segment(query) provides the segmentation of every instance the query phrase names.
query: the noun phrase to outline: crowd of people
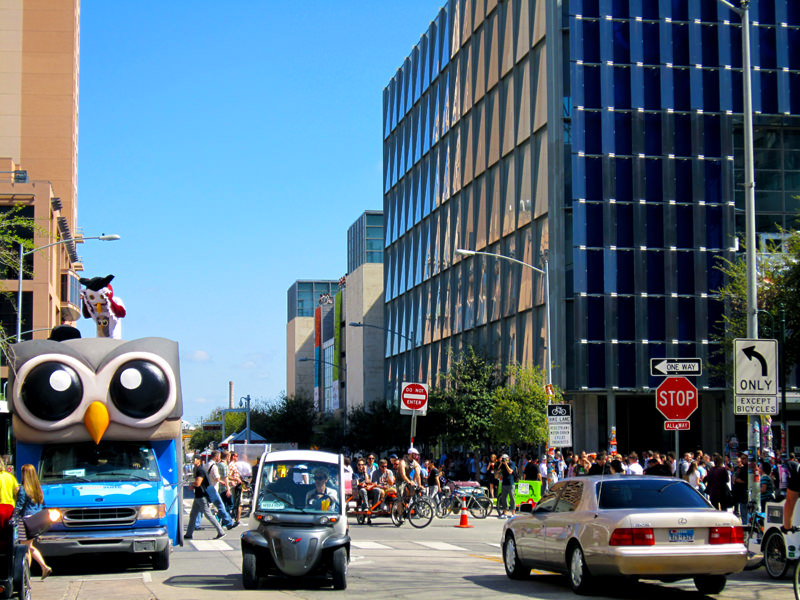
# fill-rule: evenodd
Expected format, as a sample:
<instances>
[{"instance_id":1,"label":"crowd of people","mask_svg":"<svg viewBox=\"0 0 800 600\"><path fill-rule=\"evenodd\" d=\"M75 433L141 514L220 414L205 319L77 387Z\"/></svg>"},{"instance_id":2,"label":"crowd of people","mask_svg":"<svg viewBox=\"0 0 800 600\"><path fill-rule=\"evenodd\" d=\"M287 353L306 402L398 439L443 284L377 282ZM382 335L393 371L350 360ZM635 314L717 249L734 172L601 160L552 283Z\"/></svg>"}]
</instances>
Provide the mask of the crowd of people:
<instances>
[{"instance_id":1,"label":"crowd of people","mask_svg":"<svg viewBox=\"0 0 800 600\"><path fill-rule=\"evenodd\" d=\"M437 461L432 457L423 460L413 446L401 460L395 453L377 461L375 452L355 456L353 478L362 506L374 506L396 483L426 486L429 495L437 497L446 481L476 481L486 488L490 497L498 499L500 518L513 516L515 509L513 490L517 481L540 481L542 494L550 486L565 478L587 475L611 474L670 476L682 478L719 508L732 509L745 523L748 518L748 469L752 469L746 452L731 457L715 453L710 455L701 449L686 452L679 458L672 452L643 451L640 457L635 451L624 454L609 454L604 451L593 453L557 450L542 457L533 452L515 453L512 457L505 453L480 455L459 452L443 453ZM785 462L772 457L758 462L759 496L753 500L762 511L766 502L782 500L785 496L790 476L798 471L798 461L793 453Z\"/></svg>"},{"instance_id":2,"label":"crowd of people","mask_svg":"<svg viewBox=\"0 0 800 600\"><path fill-rule=\"evenodd\" d=\"M222 451L214 450L206 460L201 454L194 454L190 483L194 491L194 498L184 539L192 539L194 530L201 527L202 516L206 518L217 531L216 540L225 536L225 528L230 530L240 525L242 507L241 502L243 486L248 484L252 476L252 468L248 462L239 460L238 452L229 453L226 449Z\"/></svg>"}]
</instances>

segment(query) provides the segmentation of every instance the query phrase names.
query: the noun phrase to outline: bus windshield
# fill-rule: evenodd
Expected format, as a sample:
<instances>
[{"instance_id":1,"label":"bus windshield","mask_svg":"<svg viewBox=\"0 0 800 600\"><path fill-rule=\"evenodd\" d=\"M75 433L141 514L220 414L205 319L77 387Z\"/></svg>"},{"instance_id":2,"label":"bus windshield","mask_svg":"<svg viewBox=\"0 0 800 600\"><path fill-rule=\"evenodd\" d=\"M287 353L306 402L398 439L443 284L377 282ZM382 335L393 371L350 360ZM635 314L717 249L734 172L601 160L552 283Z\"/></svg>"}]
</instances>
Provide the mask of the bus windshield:
<instances>
[{"instance_id":1,"label":"bus windshield","mask_svg":"<svg viewBox=\"0 0 800 600\"><path fill-rule=\"evenodd\" d=\"M40 471L40 479L42 483L88 482L129 480L134 481L159 481L159 473L156 460L151 447L147 443L114 441L97 444L92 442L69 444L58 444L43 446Z\"/></svg>"}]
</instances>

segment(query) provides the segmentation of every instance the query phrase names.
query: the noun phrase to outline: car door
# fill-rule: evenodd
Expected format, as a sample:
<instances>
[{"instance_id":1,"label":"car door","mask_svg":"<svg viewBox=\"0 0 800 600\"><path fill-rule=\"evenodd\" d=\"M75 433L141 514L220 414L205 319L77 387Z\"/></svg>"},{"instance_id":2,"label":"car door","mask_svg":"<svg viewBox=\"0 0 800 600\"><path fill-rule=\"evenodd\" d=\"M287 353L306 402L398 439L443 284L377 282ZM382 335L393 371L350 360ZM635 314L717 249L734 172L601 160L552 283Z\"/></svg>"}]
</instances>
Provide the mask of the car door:
<instances>
[{"instance_id":1,"label":"car door","mask_svg":"<svg viewBox=\"0 0 800 600\"><path fill-rule=\"evenodd\" d=\"M548 515L544 537L545 562L552 567L563 571L565 564L566 548L576 526L576 511L583 495L585 481L579 478L564 481L552 512Z\"/></svg>"},{"instance_id":2,"label":"car door","mask_svg":"<svg viewBox=\"0 0 800 600\"><path fill-rule=\"evenodd\" d=\"M564 483L559 483L550 490L542 497L530 516L517 519L515 523L515 531L517 535L517 545L522 558L527 562L534 562L540 565L545 562L545 551L544 547L546 526L547 519L555 508L559 491Z\"/></svg>"}]
</instances>

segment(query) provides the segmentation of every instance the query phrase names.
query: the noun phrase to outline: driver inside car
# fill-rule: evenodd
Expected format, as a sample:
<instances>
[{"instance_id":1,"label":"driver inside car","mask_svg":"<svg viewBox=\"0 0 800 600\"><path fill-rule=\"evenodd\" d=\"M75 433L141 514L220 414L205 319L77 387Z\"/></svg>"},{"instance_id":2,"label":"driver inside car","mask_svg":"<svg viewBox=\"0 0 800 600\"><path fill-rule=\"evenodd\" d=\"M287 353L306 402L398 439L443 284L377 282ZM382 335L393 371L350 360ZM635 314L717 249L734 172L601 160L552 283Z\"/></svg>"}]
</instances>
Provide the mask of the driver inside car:
<instances>
[{"instance_id":1,"label":"driver inside car","mask_svg":"<svg viewBox=\"0 0 800 600\"><path fill-rule=\"evenodd\" d=\"M335 505L337 497L336 490L327 485L329 477L328 470L323 467L319 467L313 470L314 488L306 495L306 506L317 510L328 511L335 510Z\"/></svg>"}]
</instances>

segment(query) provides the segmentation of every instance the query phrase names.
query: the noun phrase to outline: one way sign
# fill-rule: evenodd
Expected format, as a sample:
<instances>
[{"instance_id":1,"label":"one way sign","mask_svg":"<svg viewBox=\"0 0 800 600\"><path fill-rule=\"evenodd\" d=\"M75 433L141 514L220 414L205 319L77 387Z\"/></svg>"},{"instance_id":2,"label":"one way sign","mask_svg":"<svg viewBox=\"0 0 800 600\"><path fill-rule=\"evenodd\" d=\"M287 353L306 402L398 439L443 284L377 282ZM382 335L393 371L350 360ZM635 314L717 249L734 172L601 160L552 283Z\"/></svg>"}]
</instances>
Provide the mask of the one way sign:
<instances>
[{"instance_id":1,"label":"one way sign","mask_svg":"<svg viewBox=\"0 0 800 600\"><path fill-rule=\"evenodd\" d=\"M698 376L702 375L702 360L699 358L662 359L656 358L650 358L650 368L651 376Z\"/></svg>"},{"instance_id":2,"label":"one way sign","mask_svg":"<svg viewBox=\"0 0 800 600\"><path fill-rule=\"evenodd\" d=\"M734 339L734 374L735 386L734 393L738 396L778 396L778 377L777 340L767 339Z\"/></svg>"}]
</instances>

